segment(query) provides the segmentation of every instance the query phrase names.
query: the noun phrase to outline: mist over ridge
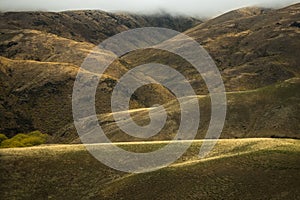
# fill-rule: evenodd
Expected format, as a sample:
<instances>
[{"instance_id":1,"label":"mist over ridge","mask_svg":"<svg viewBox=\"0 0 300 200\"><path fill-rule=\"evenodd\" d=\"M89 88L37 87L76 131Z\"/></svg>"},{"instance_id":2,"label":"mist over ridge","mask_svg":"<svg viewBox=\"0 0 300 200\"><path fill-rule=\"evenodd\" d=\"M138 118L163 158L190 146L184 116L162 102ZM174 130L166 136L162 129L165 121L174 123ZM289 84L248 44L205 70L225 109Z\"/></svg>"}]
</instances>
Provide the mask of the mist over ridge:
<instances>
[{"instance_id":1,"label":"mist over ridge","mask_svg":"<svg viewBox=\"0 0 300 200\"><path fill-rule=\"evenodd\" d=\"M223 1L218 0L204 1L193 0L181 1L167 0L161 1L155 0L151 1L147 0L146 1L132 0L117 0L113 1L97 0L92 0L83 2L78 0L75 1L67 0L59 2L47 0L42 2L37 0L0 0L1 7L0 12L15 11L55 11L53 12L71 10L101 10L111 12L127 12L139 14L146 14L169 13L173 15L186 15L200 17L211 18L227 12L233 10L244 7L250 7L255 6L260 7L275 8L284 7L300 1L292 0L258 0L252 1L248 0L238 1L229 0Z\"/></svg>"}]
</instances>

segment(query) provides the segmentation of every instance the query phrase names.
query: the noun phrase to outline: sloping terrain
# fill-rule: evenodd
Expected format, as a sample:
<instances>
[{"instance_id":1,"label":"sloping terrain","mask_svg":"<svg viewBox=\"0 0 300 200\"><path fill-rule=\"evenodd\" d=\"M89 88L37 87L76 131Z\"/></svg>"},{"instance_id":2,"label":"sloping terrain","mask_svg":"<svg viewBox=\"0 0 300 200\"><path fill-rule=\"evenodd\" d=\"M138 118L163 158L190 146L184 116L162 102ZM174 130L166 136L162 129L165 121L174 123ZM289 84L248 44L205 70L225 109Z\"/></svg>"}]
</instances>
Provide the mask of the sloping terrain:
<instances>
[{"instance_id":1,"label":"sloping terrain","mask_svg":"<svg viewBox=\"0 0 300 200\"><path fill-rule=\"evenodd\" d=\"M206 22L191 29L185 33L194 38L205 47L213 58L220 69L225 80L228 84L226 86L228 90L244 90L257 88L290 78L294 76L299 76L299 64L300 40L300 29L293 24L299 21L300 15L300 3L289 7L277 10L267 10L261 9L261 12L256 11L254 15L249 15L249 9L242 9L219 17ZM239 13L245 13L244 17Z\"/></svg>"},{"instance_id":2,"label":"sloping terrain","mask_svg":"<svg viewBox=\"0 0 300 200\"><path fill-rule=\"evenodd\" d=\"M14 12L0 13L0 29L27 29L38 30L44 32L52 33L59 36L77 41L83 41L98 44L105 39L111 36L126 30L134 28L157 26L161 27L170 28L182 32L202 22L200 20L190 17L172 16L167 14L149 15L138 15L126 13L110 13L101 11L89 10L84 10L82 11L49 12Z\"/></svg>"},{"instance_id":3,"label":"sloping terrain","mask_svg":"<svg viewBox=\"0 0 300 200\"><path fill-rule=\"evenodd\" d=\"M299 76L300 70L299 66L300 40L300 29L296 25L300 17L300 3L289 7L277 10L271 10L255 8L245 8L230 12L213 19L207 21L197 26L186 31L185 34L193 38L204 47L213 58L221 72L227 91L236 91L256 89L262 87L286 80L293 77ZM148 50L125 55L121 58L131 66L136 66L144 63L155 62L160 62L171 65L187 77L190 81L198 94L205 94L204 86L202 79L197 76L198 72L194 69L185 61L173 55L155 50Z\"/></svg>"},{"instance_id":4,"label":"sloping terrain","mask_svg":"<svg viewBox=\"0 0 300 200\"><path fill-rule=\"evenodd\" d=\"M78 67L69 63L51 62L43 62L23 60L11 60L0 56L0 74L1 98L1 104L0 108L1 112L0 122L1 132L5 132L8 136L12 136L16 133L25 132L37 129L50 134L58 133L62 128L73 121L72 112L72 93L74 81L78 71ZM118 79L108 75L101 78L96 95L96 102L97 112L102 113L106 113L111 112L110 105L110 94ZM151 98L162 93L161 100L166 102L169 97L162 86L157 85L157 87L151 87L152 92L144 96ZM127 71L120 65L116 65L121 67L111 69L111 74L117 75ZM132 104L138 106L145 106L139 100L133 100Z\"/></svg>"},{"instance_id":5,"label":"sloping terrain","mask_svg":"<svg viewBox=\"0 0 300 200\"><path fill-rule=\"evenodd\" d=\"M78 68L86 57L100 41L121 31L144 26L158 26L171 28L181 31L191 28L184 33L196 39L212 56L221 72L228 94L229 109L223 136L224 138L245 137L299 137L299 87L299 66L300 42L299 32L300 4L296 4L289 7L277 10L273 10L257 8L246 8L230 12L190 28L201 21L189 18L165 16L144 16L125 14L114 14L97 11L72 11L56 13L42 12L24 12L0 13L0 93L0 132L10 136L20 132L26 132L38 129L53 136L53 142L77 142L75 130L72 125L71 95L74 82ZM115 141L127 141L133 139L123 135L115 125L111 118L110 97L113 89L120 77L133 67L144 63L157 62L170 65L183 74L189 81L198 95L207 95L207 89L200 76L186 61L168 53L151 49L130 53L116 60L106 73L105 77L100 81L96 96L96 108L101 122L111 138ZM175 134L178 126L179 110L173 94L164 87L157 85L148 85L137 90L131 103L131 109L146 108L156 104L165 104L169 109L169 123L157 138L151 138L160 140L169 139ZM200 98L203 115L198 138L203 138L208 123L210 107L208 97ZM138 123L144 124L148 122L148 109L131 111ZM112 52L100 52L109 56Z\"/></svg>"},{"instance_id":6,"label":"sloping terrain","mask_svg":"<svg viewBox=\"0 0 300 200\"><path fill-rule=\"evenodd\" d=\"M0 189L1 199L122 199L299 199L300 168L299 170L300 140L282 139L237 139L235 140L220 140L207 158L201 160L197 157L202 141L195 141L188 151L173 165L157 171L141 174L128 174L111 169L99 162L88 153L82 145L60 145L23 148L0 149L0 176L1 180ZM163 142L152 143L118 144L124 149L137 152L149 152L163 146Z\"/></svg>"},{"instance_id":7,"label":"sloping terrain","mask_svg":"<svg viewBox=\"0 0 300 200\"><path fill-rule=\"evenodd\" d=\"M22 60L31 60L43 62L53 62L68 63L73 64L79 66L82 62L84 58L88 55L95 46L95 45L85 42L77 42L73 40L60 37L56 35L48 33L35 30L27 29L14 30L12 29L1 29L2 38L0 39L1 43L0 49L1 53L1 56L11 59Z\"/></svg>"},{"instance_id":8,"label":"sloping terrain","mask_svg":"<svg viewBox=\"0 0 300 200\"><path fill-rule=\"evenodd\" d=\"M300 119L299 115L300 109L300 78L294 78L286 81L282 83L254 90L242 92L231 92L227 93L227 100L228 106L226 119L221 138L247 138L264 137L287 138L300 138ZM168 115L166 124L162 130L156 135L145 140L172 140L177 133L180 123L180 108L177 101L175 100L164 105ZM114 120L112 114L103 114L98 116L100 123L104 131L111 140L119 142L126 141L144 141L145 139L132 137L123 132L117 125ZM198 133L196 139L202 139L206 134L211 115L210 112L211 107L210 102L210 96L198 96L200 108L200 116L201 116ZM54 135L56 141L62 141L67 142L80 143L75 130L73 122L58 131L58 135ZM131 115L135 122L142 126L149 124L149 108L141 109L131 110ZM86 120L84 127L91 127L96 123L92 120ZM161 110L154 108L151 113L157 116L161 114ZM188 97L182 101L192 105Z\"/></svg>"}]
</instances>

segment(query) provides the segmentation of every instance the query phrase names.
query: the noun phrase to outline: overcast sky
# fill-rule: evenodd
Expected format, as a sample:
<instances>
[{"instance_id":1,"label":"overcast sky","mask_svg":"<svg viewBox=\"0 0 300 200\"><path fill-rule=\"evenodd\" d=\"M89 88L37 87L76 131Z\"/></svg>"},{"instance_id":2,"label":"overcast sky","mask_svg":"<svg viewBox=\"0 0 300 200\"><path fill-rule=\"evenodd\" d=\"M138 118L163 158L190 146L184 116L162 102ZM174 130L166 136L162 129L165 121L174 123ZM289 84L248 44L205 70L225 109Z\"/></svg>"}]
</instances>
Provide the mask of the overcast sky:
<instances>
[{"instance_id":1,"label":"overcast sky","mask_svg":"<svg viewBox=\"0 0 300 200\"><path fill-rule=\"evenodd\" d=\"M57 1L59 0L0 0L0 11L26 11L30 10L55 11L69 10L88 9L98 9L108 11L124 11L144 13L151 13L163 10L171 13L175 13L198 16L203 16L212 17L237 8L249 6L279 7L280 7L299 2L300 1L290 0L63 0Z\"/></svg>"}]
</instances>

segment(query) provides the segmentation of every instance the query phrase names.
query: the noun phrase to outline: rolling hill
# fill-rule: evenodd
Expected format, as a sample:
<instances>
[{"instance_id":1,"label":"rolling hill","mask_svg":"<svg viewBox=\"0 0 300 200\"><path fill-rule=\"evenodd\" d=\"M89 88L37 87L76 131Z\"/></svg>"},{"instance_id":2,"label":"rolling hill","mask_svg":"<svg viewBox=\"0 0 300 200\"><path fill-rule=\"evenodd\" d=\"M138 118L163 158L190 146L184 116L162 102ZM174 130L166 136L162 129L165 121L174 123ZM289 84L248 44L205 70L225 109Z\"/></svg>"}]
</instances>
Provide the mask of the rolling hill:
<instances>
[{"instance_id":1,"label":"rolling hill","mask_svg":"<svg viewBox=\"0 0 300 200\"><path fill-rule=\"evenodd\" d=\"M26 133L36 130L49 134L47 143L36 147L12 148L0 148L0 199L213 199L299 199L300 167L300 66L300 3L279 9L272 9L252 7L234 10L206 21L184 16L174 16L166 14L142 15L127 13L112 13L90 10L55 12L14 12L0 13L0 131L10 138L19 133ZM135 174L118 171L105 165L94 158L81 142L74 126L72 111L72 92L75 79L82 63L89 53L100 54L107 58L116 57L111 51L95 50L96 45L109 37L126 30L151 26L165 27L179 31L193 38L207 50L214 60L221 74L226 88L227 104L227 113L224 128L218 141L213 137L207 138L217 143L205 158L199 158L199 152L209 125L211 116L211 96L201 76L186 60L168 52L151 48L130 52L116 59L104 73L96 89L95 104L97 119L87 116L81 125L92 133L95 124L99 123L107 136L117 146L130 152L142 153L151 152L162 148L173 139L178 147L189 142L175 135L179 128L181 116L179 102L171 91L159 84L149 84L136 90L130 100L130 116L140 126L148 125L150 121L149 114L160 117L163 113L161 107L151 107L157 104L163 105L167 114L166 124L158 134L147 139L135 138L123 132L117 125L111 109L111 99L112 91L123 75L136 66L147 63L159 63L168 65L183 74L196 93L196 98L184 97L179 100L190 108L195 102L199 103L201 119L196 139L185 153L176 161L170 165L156 171ZM99 74L92 71L82 70L83 75L80 80L87 84L94 84ZM106 159L112 158L107 145L92 141L99 144L86 144L105 151ZM169 74L157 72L179 88L182 83ZM179 39L175 37L163 42L168 44ZM141 77L135 75L131 81L141 81ZM133 160L124 157L121 162L129 163ZM166 156L175 154L177 150L166 152ZM82 114L86 112L87 107L81 107ZM125 114L121 121L129 122ZM183 45L172 47L180 50ZM89 138L90 134L85 134L83 138ZM120 110L121 117L126 112Z\"/></svg>"},{"instance_id":2,"label":"rolling hill","mask_svg":"<svg viewBox=\"0 0 300 200\"><path fill-rule=\"evenodd\" d=\"M237 139L235 140L219 140L216 146L207 158L201 160L197 157L202 141L195 141L188 151L174 164L154 172L138 174L129 174L117 171L106 166L94 159L86 150L83 145L59 145L24 148L0 149L0 176L1 180L0 189L2 199L89 199L247 199L299 199L299 156L300 147L299 140L283 139ZM164 145L164 143L157 142L148 144L142 143L117 144L122 148L133 151L140 152L152 151Z\"/></svg>"},{"instance_id":3,"label":"rolling hill","mask_svg":"<svg viewBox=\"0 0 300 200\"><path fill-rule=\"evenodd\" d=\"M300 131L299 118L300 78L294 78L278 84L258 89L238 92L231 92L227 93L227 100L228 106L226 119L221 138L255 138L259 137L274 138L299 138ZM98 118L101 125L108 138L115 142L130 141L142 141L146 140L150 141L171 140L175 137L179 128L181 118L180 108L177 100L174 100L164 105L168 117L165 127L156 135L147 139L141 138L136 138L128 135L121 130L116 123L111 113L99 115ZM211 112L210 97L203 95L198 96L200 108L200 113L201 119L198 132L196 139L201 139L205 137L210 120ZM55 141L61 141L65 143L80 143L73 123L71 123L59 130L58 135L54 135ZM142 126L149 124L149 107L142 109L135 109L131 110L130 115L136 123ZM155 116L161 115L161 110L157 108L152 108L152 114ZM84 127L93 127L94 121L90 119L84 123ZM192 105L188 97L182 100ZM85 137L89 137L88 133Z\"/></svg>"}]
</instances>

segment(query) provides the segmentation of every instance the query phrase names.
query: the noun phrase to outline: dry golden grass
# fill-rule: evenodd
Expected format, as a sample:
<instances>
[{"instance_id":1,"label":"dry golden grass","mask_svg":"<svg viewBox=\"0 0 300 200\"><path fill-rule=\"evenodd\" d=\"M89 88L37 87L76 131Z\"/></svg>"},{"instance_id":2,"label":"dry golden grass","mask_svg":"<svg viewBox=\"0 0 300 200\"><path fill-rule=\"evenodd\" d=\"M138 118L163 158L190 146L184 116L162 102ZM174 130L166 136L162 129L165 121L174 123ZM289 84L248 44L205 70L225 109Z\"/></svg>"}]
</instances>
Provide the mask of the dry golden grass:
<instances>
[{"instance_id":1,"label":"dry golden grass","mask_svg":"<svg viewBox=\"0 0 300 200\"><path fill-rule=\"evenodd\" d=\"M219 141L207 158L200 160L198 154L202 141L195 141L186 153L175 164L160 170L143 174L128 174L111 169L93 158L85 149L83 145L46 145L24 148L0 149L0 176L1 180L0 191L3 199L107 199L228 199L279 199L285 197L285 199L295 199L299 194L296 183L300 181L299 167L300 153L300 141L289 139L229 139ZM148 152L164 146L168 141L148 142L117 143L118 146L131 151Z\"/></svg>"}]
</instances>

